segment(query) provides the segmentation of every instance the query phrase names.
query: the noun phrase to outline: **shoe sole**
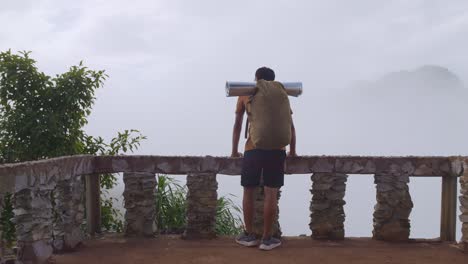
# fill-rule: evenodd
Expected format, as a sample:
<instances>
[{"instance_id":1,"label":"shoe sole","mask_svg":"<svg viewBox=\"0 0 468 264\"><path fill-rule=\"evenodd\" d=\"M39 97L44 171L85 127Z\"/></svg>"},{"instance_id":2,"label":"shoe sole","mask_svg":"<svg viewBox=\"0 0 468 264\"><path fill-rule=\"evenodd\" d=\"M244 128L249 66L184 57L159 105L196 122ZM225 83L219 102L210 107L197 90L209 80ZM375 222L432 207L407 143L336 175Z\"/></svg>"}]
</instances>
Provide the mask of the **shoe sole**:
<instances>
[{"instance_id":1,"label":"shoe sole","mask_svg":"<svg viewBox=\"0 0 468 264\"><path fill-rule=\"evenodd\" d=\"M245 241L236 240L236 244L237 243L244 246L248 247L252 247L257 246L259 242L257 241L253 241L249 242Z\"/></svg>"},{"instance_id":2,"label":"shoe sole","mask_svg":"<svg viewBox=\"0 0 468 264\"><path fill-rule=\"evenodd\" d=\"M259 249L263 250L268 251L280 246L281 245L281 241L280 243L268 245L262 244L259 246Z\"/></svg>"}]
</instances>

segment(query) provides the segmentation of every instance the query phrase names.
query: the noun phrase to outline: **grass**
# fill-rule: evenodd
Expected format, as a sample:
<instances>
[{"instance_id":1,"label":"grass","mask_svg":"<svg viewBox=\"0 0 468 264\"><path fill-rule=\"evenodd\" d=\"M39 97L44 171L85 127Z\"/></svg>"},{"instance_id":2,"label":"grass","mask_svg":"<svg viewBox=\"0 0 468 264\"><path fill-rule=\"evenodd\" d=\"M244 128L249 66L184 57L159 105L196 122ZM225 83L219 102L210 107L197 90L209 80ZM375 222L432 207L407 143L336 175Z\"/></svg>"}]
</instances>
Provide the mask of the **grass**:
<instances>
[{"instance_id":1,"label":"grass","mask_svg":"<svg viewBox=\"0 0 468 264\"><path fill-rule=\"evenodd\" d=\"M161 234L179 234L184 231L186 224L186 202L187 190L186 186L182 186L178 181L165 175L158 175L158 181L156 199L157 220L156 221L158 229ZM217 200L216 224L215 229L217 235L234 235L239 233L242 229L242 222L238 215L242 210L228 197L224 195Z\"/></svg>"}]
</instances>

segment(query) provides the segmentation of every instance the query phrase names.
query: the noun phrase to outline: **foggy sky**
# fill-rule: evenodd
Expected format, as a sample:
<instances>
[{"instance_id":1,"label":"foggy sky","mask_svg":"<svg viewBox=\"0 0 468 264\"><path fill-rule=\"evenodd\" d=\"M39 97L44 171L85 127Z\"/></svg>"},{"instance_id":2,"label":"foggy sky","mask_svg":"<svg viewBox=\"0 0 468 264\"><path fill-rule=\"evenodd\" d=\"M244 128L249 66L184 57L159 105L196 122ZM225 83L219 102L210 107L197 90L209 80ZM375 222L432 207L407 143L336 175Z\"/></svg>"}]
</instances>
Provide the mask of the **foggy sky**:
<instances>
[{"instance_id":1,"label":"foggy sky","mask_svg":"<svg viewBox=\"0 0 468 264\"><path fill-rule=\"evenodd\" d=\"M278 80L304 82L304 96L291 99L297 133L297 150L300 155L342 154L365 155L468 155L468 122L463 122L466 98L455 96L448 91L443 100L429 91L425 103L417 100L405 107L396 104L383 107L353 88L352 83L357 80L378 80L390 72L415 69L423 65L440 65L450 70L466 82L468 75L467 53L468 39L468 2L461 0L376 1L372 0L338 1L251 0L225 1L208 0L190 1L104 1L0 0L0 50L30 50L39 67L48 74L60 73L81 60L93 69L105 69L109 76L104 88L97 92L97 100L86 130L89 134L109 138L124 129L139 129L148 138L137 153L160 155L229 155L234 112L235 98L225 98L224 86L225 80L252 81L254 71L261 66L270 66L276 71ZM292 234L307 233L310 178L305 175L286 180L281 207L283 226ZM347 196L347 230L356 235L369 235L374 192L371 176L357 179L351 176ZM429 212L420 209L426 204L415 202L420 219L431 218L434 222L418 221L420 237L438 232L438 207ZM438 182L427 181L410 186L420 200L430 195L429 204L437 204L439 192ZM219 192L240 195L238 178L221 180ZM292 215L299 210L304 213L300 218Z\"/></svg>"}]
</instances>

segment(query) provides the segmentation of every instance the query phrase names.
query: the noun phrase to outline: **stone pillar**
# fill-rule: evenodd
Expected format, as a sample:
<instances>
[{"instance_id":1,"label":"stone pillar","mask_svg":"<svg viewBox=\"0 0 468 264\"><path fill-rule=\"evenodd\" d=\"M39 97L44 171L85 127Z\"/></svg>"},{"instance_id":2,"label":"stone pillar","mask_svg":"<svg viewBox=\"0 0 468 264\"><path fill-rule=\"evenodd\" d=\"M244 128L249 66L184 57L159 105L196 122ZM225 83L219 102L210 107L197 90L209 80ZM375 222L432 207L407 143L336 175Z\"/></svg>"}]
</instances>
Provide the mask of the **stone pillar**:
<instances>
[{"instance_id":1,"label":"stone pillar","mask_svg":"<svg viewBox=\"0 0 468 264\"><path fill-rule=\"evenodd\" d=\"M149 237L154 236L156 229L155 217L156 213L155 201L156 197L156 181L155 174L151 173L124 173L123 178L125 185L123 196L124 196L124 207L126 208L125 219L125 234L128 236L140 236Z\"/></svg>"},{"instance_id":2,"label":"stone pillar","mask_svg":"<svg viewBox=\"0 0 468 264\"><path fill-rule=\"evenodd\" d=\"M48 178L44 175L39 177L18 176L16 184L14 201L15 211L14 209L15 217L18 251L17 260L21 263L30 263L39 264L46 263L51 256L53 251L52 244L53 217L52 196L52 192L55 187L55 177Z\"/></svg>"},{"instance_id":3,"label":"stone pillar","mask_svg":"<svg viewBox=\"0 0 468 264\"><path fill-rule=\"evenodd\" d=\"M460 178L460 194L459 198L460 202L460 209L461 211L460 220L462 223L462 236L460 244L462 248L465 253L468 253L468 165L466 162L463 175Z\"/></svg>"},{"instance_id":4,"label":"stone pillar","mask_svg":"<svg viewBox=\"0 0 468 264\"><path fill-rule=\"evenodd\" d=\"M53 232L54 239L53 244L54 250L57 252L69 251L74 249L84 240L84 234L81 228L83 223L85 214L84 199L84 183L81 176L77 176L70 179L62 180L59 181L54 191L54 195L55 207L54 206L55 218Z\"/></svg>"},{"instance_id":5,"label":"stone pillar","mask_svg":"<svg viewBox=\"0 0 468 264\"><path fill-rule=\"evenodd\" d=\"M319 239L342 240L345 234L344 227L345 215L343 206L345 205L344 197L345 195L347 176L346 174L332 173L314 173L311 178L312 182L313 182L311 191L312 195L312 199L310 207L311 215L311 222L309 225L314 239Z\"/></svg>"},{"instance_id":6,"label":"stone pillar","mask_svg":"<svg viewBox=\"0 0 468 264\"><path fill-rule=\"evenodd\" d=\"M192 173L187 176L187 186L188 190L187 197L186 229L183 235L183 239L210 239L216 237L215 227L216 223L215 222L217 207L217 192L218 184L216 180L216 174L212 173Z\"/></svg>"},{"instance_id":7,"label":"stone pillar","mask_svg":"<svg viewBox=\"0 0 468 264\"><path fill-rule=\"evenodd\" d=\"M409 239L410 231L410 223L409 216L413 207L408 185L409 181L409 175L404 175L375 174L375 177L377 203L374 208L373 220L374 224L373 237L374 239L390 241L406 241Z\"/></svg>"},{"instance_id":8,"label":"stone pillar","mask_svg":"<svg viewBox=\"0 0 468 264\"><path fill-rule=\"evenodd\" d=\"M14 193L15 181L15 176L13 175L2 175L0 178L0 218L1 218L4 208L5 204L4 203L5 199L5 195ZM0 262L1 264L5 257L6 256L4 255L9 253L7 249L5 248L7 247L6 243L2 239L3 236L1 222L0 224Z\"/></svg>"},{"instance_id":9,"label":"stone pillar","mask_svg":"<svg viewBox=\"0 0 468 264\"><path fill-rule=\"evenodd\" d=\"M4 264L5 263L13 263L15 258L14 245L11 244L11 241L7 241L3 239L5 234L1 231L5 228L0 222L0 263ZM0 220L7 222L7 225L12 223L14 215L10 215L15 212L11 211L13 205L13 197L8 193L3 195L0 199L0 203L3 203L3 208L0 209ZM8 212L4 211L8 208Z\"/></svg>"},{"instance_id":10,"label":"stone pillar","mask_svg":"<svg viewBox=\"0 0 468 264\"><path fill-rule=\"evenodd\" d=\"M0 262L1 264L4 257L4 247L3 234L2 232L3 228L1 222L0 223ZM3 196L4 196L1 192L0 195L0 219L2 218L3 208Z\"/></svg>"},{"instance_id":11,"label":"stone pillar","mask_svg":"<svg viewBox=\"0 0 468 264\"><path fill-rule=\"evenodd\" d=\"M264 209L264 188L265 187L261 186L256 188L255 192L254 209L254 214L253 231L256 236L260 238L263 236L263 230L264 219L263 215ZM277 214L275 218L274 222L272 226L272 236L280 239L282 234L279 222L279 212L278 203L277 204ZM280 198L281 192L282 191L278 190L278 202Z\"/></svg>"}]
</instances>

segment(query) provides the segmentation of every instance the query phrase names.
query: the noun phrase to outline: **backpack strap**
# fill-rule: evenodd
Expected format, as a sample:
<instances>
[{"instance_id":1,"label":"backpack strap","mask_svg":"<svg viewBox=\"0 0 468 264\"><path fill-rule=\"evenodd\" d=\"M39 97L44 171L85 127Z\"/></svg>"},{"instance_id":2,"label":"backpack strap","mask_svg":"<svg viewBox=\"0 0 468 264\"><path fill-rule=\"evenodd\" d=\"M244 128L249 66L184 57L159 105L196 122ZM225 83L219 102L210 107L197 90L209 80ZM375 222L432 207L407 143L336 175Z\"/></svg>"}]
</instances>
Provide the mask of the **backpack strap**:
<instances>
[{"instance_id":1,"label":"backpack strap","mask_svg":"<svg viewBox=\"0 0 468 264\"><path fill-rule=\"evenodd\" d=\"M247 117L246 121L245 130L245 139L247 139L248 135L249 120Z\"/></svg>"},{"instance_id":2,"label":"backpack strap","mask_svg":"<svg viewBox=\"0 0 468 264\"><path fill-rule=\"evenodd\" d=\"M250 114L249 107L249 105L252 101L255 94L253 95L251 95L248 100L245 106L247 118L246 117L245 134L245 139L249 138L248 137L249 122L249 118L248 118Z\"/></svg>"}]
</instances>

